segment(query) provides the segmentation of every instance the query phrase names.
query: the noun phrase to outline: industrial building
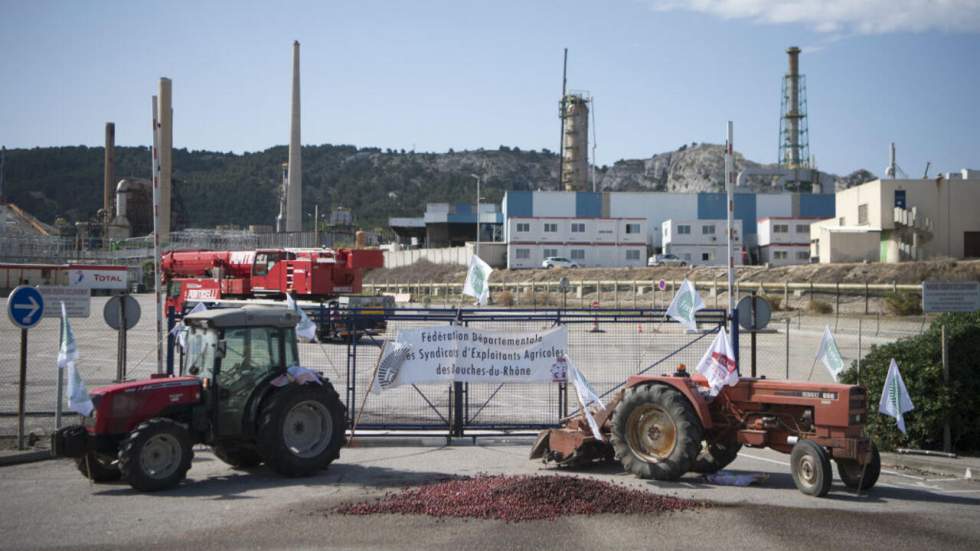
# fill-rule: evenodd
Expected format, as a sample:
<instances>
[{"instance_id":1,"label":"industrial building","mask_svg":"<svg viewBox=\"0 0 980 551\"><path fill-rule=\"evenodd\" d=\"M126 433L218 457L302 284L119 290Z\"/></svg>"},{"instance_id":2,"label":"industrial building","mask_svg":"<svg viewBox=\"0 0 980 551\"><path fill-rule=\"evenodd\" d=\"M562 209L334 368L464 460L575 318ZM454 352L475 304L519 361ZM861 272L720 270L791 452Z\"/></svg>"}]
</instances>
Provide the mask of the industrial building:
<instances>
[{"instance_id":1,"label":"industrial building","mask_svg":"<svg viewBox=\"0 0 980 551\"><path fill-rule=\"evenodd\" d=\"M507 237L507 267L511 269L526 268L540 268L544 259L550 257L564 257L580 267L609 267L644 266L646 262L647 244L647 231L645 218L519 217L509 217L504 230Z\"/></svg>"},{"instance_id":2,"label":"industrial building","mask_svg":"<svg viewBox=\"0 0 980 551\"><path fill-rule=\"evenodd\" d=\"M787 217L764 217L757 220L758 242L758 258L760 263L778 266L801 264L806 264L810 262L810 225L820 219L815 218Z\"/></svg>"},{"instance_id":3,"label":"industrial building","mask_svg":"<svg viewBox=\"0 0 980 551\"><path fill-rule=\"evenodd\" d=\"M835 217L812 224L810 230L811 256L822 263L868 261L894 262L940 258L980 258L980 218L975 211L980 203L980 171L964 169L959 173L947 173L935 179L880 179L837 192L835 198Z\"/></svg>"},{"instance_id":4,"label":"industrial building","mask_svg":"<svg viewBox=\"0 0 980 551\"><path fill-rule=\"evenodd\" d=\"M727 266L728 251L727 246L727 219L687 220L668 219L662 223L662 240L664 253L673 254L690 265ZM742 220L733 220L733 239L735 250L735 265L744 264L744 251L742 239Z\"/></svg>"},{"instance_id":5,"label":"industrial building","mask_svg":"<svg viewBox=\"0 0 980 551\"><path fill-rule=\"evenodd\" d=\"M663 252L662 225L666 220L717 220L726 218L725 194L709 192L695 193L645 192L590 192L512 191L506 193L501 208L504 221L514 217L527 218L557 217L564 218L641 218L646 221L647 241L651 254ZM757 219L763 217L825 218L834 216L834 195L784 192L780 193L735 193L735 219L741 222L740 236L747 247L758 246ZM505 230L504 240L510 239Z\"/></svg>"},{"instance_id":6,"label":"industrial building","mask_svg":"<svg viewBox=\"0 0 980 551\"><path fill-rule=\"evenodd\" d=\"M428 247L433 248L462 246L469 241L477 241L477 217L475 205L466 203L428 203L423 217L389 217L389 226L394 233L398 244L409 247ZM481 203L479 220L480 240L486 242L501 241L503 220L499 205L488 203Z\"/></svg>"}]
</instances>

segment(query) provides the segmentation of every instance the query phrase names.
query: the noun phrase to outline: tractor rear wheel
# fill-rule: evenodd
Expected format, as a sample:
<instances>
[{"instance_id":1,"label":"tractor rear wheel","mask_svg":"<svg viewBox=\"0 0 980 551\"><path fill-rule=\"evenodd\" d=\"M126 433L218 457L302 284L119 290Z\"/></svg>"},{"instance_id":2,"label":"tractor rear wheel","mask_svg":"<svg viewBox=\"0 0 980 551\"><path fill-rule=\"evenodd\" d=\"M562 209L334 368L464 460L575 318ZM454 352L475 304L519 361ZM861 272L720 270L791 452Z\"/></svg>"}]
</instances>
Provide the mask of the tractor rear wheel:
<instances>
[{"instance_id":1,"label":"tractor rear wheel","mask_svg":"<svg viewBox=\"0 0 980 551\"><path fill-rule=\"evenodd\" d=\"M872 455L871 462L867 464L866 469L859 464L856 460L848 459L835 459L839 476L842 482L849 488L854 490L858 489L859 485L861 490L869 490L875 485L879 477L881 469L881 458L876 446L872 441L871 448Z\"/></svg>"},{"instance_id":2,"label":"tractor rear wheel","mask_svg":"<svg viewBox=\"0 0 980 551\"><path fill-rule=\"evenodd\" d=\"M703 429L701 423L687 399L677 391L664 385L654 384L629 388L613 413L612 422L611 441L617 458L626 470L641 478L651 478L659 480L676 480L688 471L699 452Z\"/></svg>"},{"instance_id":3,"label":"tractor rear wheel","mask_svg":"<svg viewBox=\"0 0 980 551\"><path fill-rule=\"evenodd\" d=\"M832 473L829 456L825 448L810 440L800 440L794 446L791 453L791 469L794 482L797 487L802 493L816 497L824 497L830 490L832 479Z\"/></svg>"},{"instance_id":4,"label":"tractor rear wheel","mask_svg":"<svg viewBox=\"0 0 980 551\"><path fill-rule=\"evenodd\" d=\"M193 457L192 442L190 435L183 425L166 418L154 418L140 424L120 443L119 458L119 468L122 476L133 488L143 491L156 491L175 487L185 478Z\"/></svg>"},{"instance_id":5,"label":"tractor rear wheel","mask_svg":"<svg viewBox=\"0 0 980 551\"><path fill-rule=\"evenodd\" d=\"M119 469L117 459L113 457L89 451L85 455L75 458L75 462L78 469L85 477L97 483L116 481L120 479L122 475Z\"/></svg>"},{"instance_id":6,"label":"tractor rear wheel","mask_svg":"<svg viewBox=\"0 0 980 551\"><path fill-rule=\"evenodd\" d=\"M737 441L737 432L731 431L721 435L713 441L703 441L700 453L692 464L691 471L703 474L711 474L719 471L735 460L742 444Z\"/></svg>"},{"instance_id":7,"label":"tractor rear wheel","mask_svg":"<svg viewBox=\"0 0 980 551\"><path fill-rule=\"evenodd\" d=\"M213 446L213 452L219 459L234 468L239 469L245 469L255 467L261 464L262 459L258 452L252 448L224 444Z\"/></svg>"},{"instance_id":8,"label":"tractor rear wheel","mask_svg":"<svg viewBox=\"0 0 980 551\"><path fill-rule=\"evenodd\" d=\"M262 409L259 419L258 432L258 452L269 468L284 476L307 476L325 468L339 456L339 452L345 443L346 409L333 387L328 382L321 385L309 384L301 386L290 386L274 395Z\"/></svg>"}]
</instances>

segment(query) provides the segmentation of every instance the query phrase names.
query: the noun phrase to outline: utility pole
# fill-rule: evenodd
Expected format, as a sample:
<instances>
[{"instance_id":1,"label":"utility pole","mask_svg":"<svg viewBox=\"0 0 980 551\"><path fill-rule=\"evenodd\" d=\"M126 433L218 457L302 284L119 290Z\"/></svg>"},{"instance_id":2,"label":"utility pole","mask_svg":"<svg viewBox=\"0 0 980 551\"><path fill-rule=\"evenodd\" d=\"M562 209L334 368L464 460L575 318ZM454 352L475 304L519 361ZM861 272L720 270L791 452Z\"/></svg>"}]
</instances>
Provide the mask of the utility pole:
<instances>
[{"instance_id":1,"label":"utility pole","mask_svg":"<svg viewBox=\"0 0 980 551\"><path fill-rule=\"evenodd\" d=\"M476 181L476 233L475 254L479 259L480 241L480 211L481 199L480 195L481 185L481 177L477 175L473 174L471 175Z\"/></svg>"},{"instance_id":2,"label":"utility pole","mask_svg":"<svg viewBox=\"0 0 980 551\"><path fill-rule=\"evenodd\" d=\"M725 154L725 184L727 200L727 227L728 239L727 243L728 255L728 271L727 276L729 311L729 316L732 316L735 309L734 282L734 264L735 260L734 241L734 197L735 177L733 147L733 121L727 121L727 134Z\"/></svg>"}]
</instances>

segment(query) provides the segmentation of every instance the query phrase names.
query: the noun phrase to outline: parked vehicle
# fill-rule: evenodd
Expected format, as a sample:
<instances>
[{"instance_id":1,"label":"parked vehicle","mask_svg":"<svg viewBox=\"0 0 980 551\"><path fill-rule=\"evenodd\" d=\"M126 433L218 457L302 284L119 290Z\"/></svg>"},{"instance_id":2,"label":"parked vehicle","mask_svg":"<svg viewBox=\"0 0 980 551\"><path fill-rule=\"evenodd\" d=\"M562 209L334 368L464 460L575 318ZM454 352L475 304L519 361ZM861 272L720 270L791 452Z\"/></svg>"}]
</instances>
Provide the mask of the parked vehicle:
<instances>
[{"instance_id":1,"label":"parked vehicle","mask_svg":"<svg viewBox=\"0 0 980 551\"><path fill-rule=\"evenodd\" d=\"M580 266L575 262L563 257L546 257L542 263L542 268L577 268Z\"/></svg>"},{"instance_id":2,"label":"parked vehicle","mask_svg":"<svg viewBox=\"0 0 980 551\"><path fill-rule=\"evenodd\" d=\"M665 266L687 266L687 262L672 254L658 254L648 258L648 266L652 267Z\"/></svg>"}]
</instances>

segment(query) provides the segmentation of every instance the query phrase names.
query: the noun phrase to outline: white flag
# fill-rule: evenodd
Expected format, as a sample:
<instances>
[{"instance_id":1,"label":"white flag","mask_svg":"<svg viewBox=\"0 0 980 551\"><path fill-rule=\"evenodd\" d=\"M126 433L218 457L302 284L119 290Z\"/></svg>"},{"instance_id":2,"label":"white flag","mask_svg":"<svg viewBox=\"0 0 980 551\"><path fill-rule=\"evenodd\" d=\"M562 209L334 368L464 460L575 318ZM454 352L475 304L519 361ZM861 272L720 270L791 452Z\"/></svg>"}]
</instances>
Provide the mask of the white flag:
<instances>
[{"instance_id":1,"label":"white flag","mask_svg":"<svg viewBox=\"0 0 980 551\"><path fill-rule=\"evenodd\" d=\"M839 375L844 369L845 365L835 340L828 326L825 326L825 331L821 340L816 358L822 362L831 374L835 382L839 380Z\"/></svg>"},{"instance_id":2,"label":"white flag","mask_svg":"<svg viewBox=\"0 0 980 551\"><path fill-rule=\"evenodd\" d=\"M599 409L605 410L605 406L599 397L591 387L584 375L569 361L568 363L567 376L574 384L579 402L585 415L590 428L595 438L600 441L604 441L600 428L594 418L589 408L592 403L596 404Z\"/></svg>"},{"instance_id":3,"label":"white flag","mask_svg":"<svg viewBox=\"0 0 980 551\"><path fill-rule=\"evenodd\" d=\"M182 320L174 325L170 332L170 334L176 338L178 346L186 353L187 345L187 336L188 330L182 319ZM184 316L208 310L204 303L198 303L193 309Z\"/></svg>"},{"instance_id":4,"label":"white flag","mask_svg":"<svg viewBox=\"0 0 980 551\"><path fill-rule=\"evenodd\" d=\"M697 311L705 308L705 304L693 285L686 278L680 286L667 310L666 315L691 330L697 330L697 323L695 317Z\"/></svg>"},{"instance_id":5,"label":"white flag","mask_svg":"<svg viewBox=\"0 0 980 551\"><path fill-rule=\"evenodd\" d=\"M294 300L291 295L286 294L287 307L299 313L300 319L296 327L297 339L313 343L317 342L316 331L318 330L316 325L299 306Z\"/></svg>"},{"instance_id":6,"label":"white flag","mask_svg":"<svg viewBox=\"0 0 980 551\"><path fill-rule=\"evenodd\" d=\"M697 371L707 378L709 383L711 396L716 396L725 385L735 385L739 380L739 376L732 347L725 329L722 327L709 348L697 366Z\"/></svg>"},{"instance_id":7,"label":"white flag","mask_svg":"<svg viewBox=\"0 0 980 551\"><path fill-rule=\"evenodd\" d=\"M486 305L489 300L489 279L490 275L493 270L490 266L477 256L473 255L470 260L467 274L462 293L474 297L480 305Z\"/></svg>"},{"instance_id":8,"label":"white flag","mask_svg":"<svg viewBox=\"0 0 980 551\"><path fill-rule=\"evenodd\" d=\"M76 366L76 362L79 358L76 340L67 316L65 304L61 301L61 341L57 361L58 369L66 369L67 383L67 403L69 408L83 416L89 416L94 408L86 388Z\"/></svg>"},{"instance_id":9,"label":"white flag","mask_svg":"<svg viewBox=\"0 0 980 551\"><path fill-rule=\"evenodd\" d=\"M896 361L892 358L883 388L879 406L880 413L891 416L895 418L900 431L905 435L906 429L903 414L913 410L914 406L910 398L906 387L900 373Z\"/></svg>"}]
</instances>

